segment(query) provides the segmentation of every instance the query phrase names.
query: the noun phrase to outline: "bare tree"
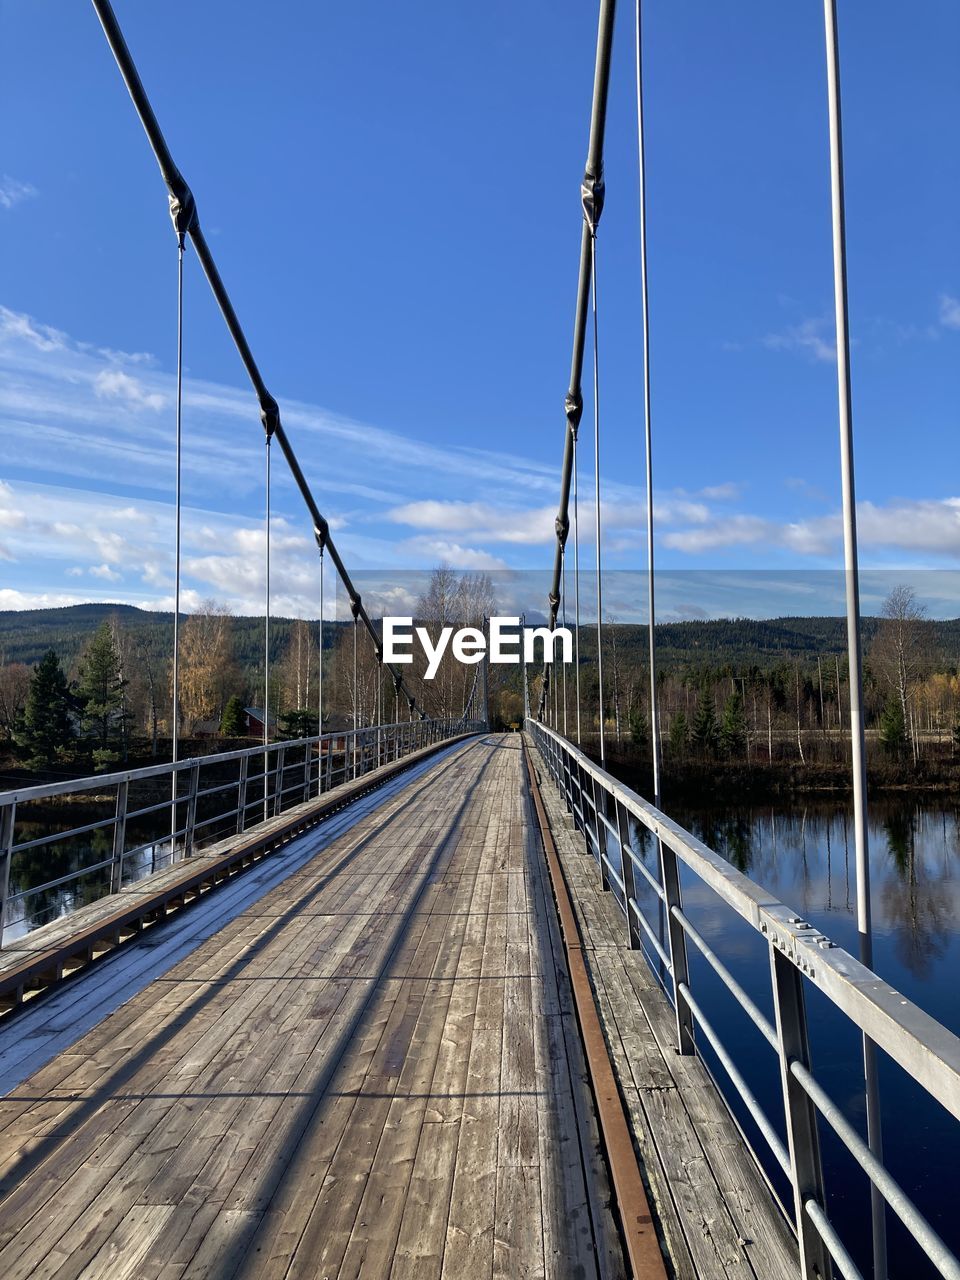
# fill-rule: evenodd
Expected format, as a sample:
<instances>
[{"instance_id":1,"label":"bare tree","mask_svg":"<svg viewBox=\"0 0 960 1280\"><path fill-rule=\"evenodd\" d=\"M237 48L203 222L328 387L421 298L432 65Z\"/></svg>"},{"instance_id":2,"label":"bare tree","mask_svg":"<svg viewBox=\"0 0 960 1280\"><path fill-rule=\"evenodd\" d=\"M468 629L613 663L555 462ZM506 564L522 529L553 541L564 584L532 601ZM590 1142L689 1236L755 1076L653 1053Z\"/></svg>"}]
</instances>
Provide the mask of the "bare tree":
<instances>
[{"instance_id":1,"label":"bare tree","mask_svg":"<svg viewBox=\"0 0 960 1280\"><path fill-rule=\"evenodd\" d=\"M910 740L915 760L918 754L917 739L912 713L911 692L913 687L923 674L928 658L924 621L926 609L917 599L914 590L906 584L899 584L893 588L881 607L881 623L870 653L871 665L899 703L904 729Z\"/></svg>"},{"instance_id":2,"label":"bare tree","mask_svg":"<svg viewBox=\"0 0 960 1280\"><path fill-rule=\"evenodd\" d=\"M31 678L31 669L25 664L16 662L7 664L0 662L0 729L9 738L25 706Z\"/></svg>"},{"instance_id":3,"label":"bare tree","mask_svg":"<svg viewBox=\"0 0 960 1280\"><path fill-rule=\"evenodd\" d=\"M231 612L230 607L209 599L201 603L197 611L185 620L180 635L180 701L185 727L207 719L219 718L225 700L232 659L231 628Z\"/></svg>"},{"instance_id":4,"label":"bare tree","mask_svg":"<svg viewBox=\"0 0 960 1280\"><path fill-rule=\"evenodd\" d=\"M286 709L299 711L311 709L311 687L316 664L316 651L308 622L299 618L294 624L281 670L281 678L283 685L284 704Z\"/></svg>"}]
</instances>

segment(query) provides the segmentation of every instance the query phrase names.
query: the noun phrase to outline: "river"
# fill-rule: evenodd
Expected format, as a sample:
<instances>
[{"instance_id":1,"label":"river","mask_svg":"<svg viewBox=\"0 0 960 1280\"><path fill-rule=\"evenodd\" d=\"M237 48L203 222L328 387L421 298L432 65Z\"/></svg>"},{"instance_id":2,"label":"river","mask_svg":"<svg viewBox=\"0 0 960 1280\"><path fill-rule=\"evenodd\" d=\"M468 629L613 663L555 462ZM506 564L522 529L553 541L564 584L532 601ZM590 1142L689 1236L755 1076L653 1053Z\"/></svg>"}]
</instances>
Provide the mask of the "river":
<instances>
[{"instance_id":1,"label":"river","mask_svg":"<svg viewBox=\"0 0 960 1280\"><path fill-rule=\"evenodd\" d=\"M895 797L871 802L869 824L875 971L916 1004L960 1035L960 805L937 798ZM857 955L856 886L852 812L847 801L778 803L773 806L726 806L713 802L674 807L670 815L843 948ZM955 1253L960 1254L960 1225L956 1204L960 1155L960 1126L883 1053L879 1055L885 1162ZM783 1114L777 1059L703 959L691 949L692 986L770 1118ZM761 1009L773 1019L768 950L761 937L687 874L683 877L684 909ZM814 1073L850 1119L865 1134L860 1038L848 1022L810 984L806 984ZM824 1124L820 1126L829 1207L864 1274L871 1273L867 1179ZM889 1219L891 1276L936 1275L891 1212ZM757 1154L766 1155L766 1143L729 1086L724 1088ZM727 1086L725 1073L706 1045L704 1052L719 1083ZM783 1195L788 1194L780 1171L767 1158L771 1179Z\"/></svg>"}]
</instances>

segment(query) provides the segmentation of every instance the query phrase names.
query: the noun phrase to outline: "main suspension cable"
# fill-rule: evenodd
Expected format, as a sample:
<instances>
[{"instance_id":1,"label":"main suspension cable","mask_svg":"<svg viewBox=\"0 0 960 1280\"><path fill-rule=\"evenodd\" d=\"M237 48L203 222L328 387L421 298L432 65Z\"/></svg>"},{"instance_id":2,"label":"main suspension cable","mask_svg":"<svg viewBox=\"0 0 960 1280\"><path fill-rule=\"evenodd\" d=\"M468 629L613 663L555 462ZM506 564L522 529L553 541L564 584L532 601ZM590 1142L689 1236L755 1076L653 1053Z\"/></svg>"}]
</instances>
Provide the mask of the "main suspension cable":
<instances>
[{"instance_id":1,"label":"main suspension cable","mask_svg":"<svg viewBox=\"0 0 960 1280\"><path fill-rule=\"evenodd\" d=\"M560 502L555 522L556 542L552 579L548 597L550 626L555 629L561 598L561 583L564 547L569 531L569 500L574 467L575 441L583 406L581 382L591 282L592 239L599 221L604 201L603 153L616 0L600 0L587 161L581 186L581 202L583 215L570 377L564 403L566 426L560 482ZM549 689L549 668L545 662L537 717L542 719L547 709L546 695Z\"/></svg>"},{"instance_id":2,"label":"main suspension cable","mask_svg":"<svg viewBox=\"0 0 960 1280\"><path fill-rule=\"evenodd\" d=\"M310 515L316 539L327 547L337 573L360 620L371 635L376 635L374 626L329 532L328 523L320 512L282 423L279 406L267 388L199 222L194 198L189 186L175 163L109 0L92 0L92 4L149 142L169 194L170 210L176 227L189 235L201 266L256 395L264 428L268 435L275 436ZM612 6L613 0L601 0ZM402 681L402 673L394 672Z\"/></svg>"}]
</instances>

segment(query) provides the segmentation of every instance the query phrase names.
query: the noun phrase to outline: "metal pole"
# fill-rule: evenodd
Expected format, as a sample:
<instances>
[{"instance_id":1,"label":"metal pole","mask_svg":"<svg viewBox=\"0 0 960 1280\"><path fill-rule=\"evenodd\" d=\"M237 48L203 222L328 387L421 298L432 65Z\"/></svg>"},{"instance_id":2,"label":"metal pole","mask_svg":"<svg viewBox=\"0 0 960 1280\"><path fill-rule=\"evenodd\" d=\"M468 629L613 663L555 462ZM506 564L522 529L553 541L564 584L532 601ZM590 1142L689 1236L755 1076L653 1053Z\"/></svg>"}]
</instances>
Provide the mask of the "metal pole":
<instances>
[{"instance_id":1,"label":"metal pole","mask_svg":"<svg viewBox=\"0 0 960 1280\"><path fill-rule=\"evenodd\" d=\"M866 821L867 787L863 701L862 652L850 365L839 51L835 0L824 0L831 176L831 197L844 549L851 728L851 754L853 789L859 954L863 965L873 968L868 831ZM863 1040L868 1142L871 1152L882 1161L881 1117L875 1045L865 1033ZM887 1275L885 1202L875 1186L871 1190L874 1275L881 1280Z\"/></svg>"},{"instance_id":2,"label":"metal pole","mask_svg":"<svg viewBox=\"0 0 960 1280\"><path fill-rule=\"evenodd\" d=\"M171 761L175 764L179 758L180 709L179 704L179 624L181 589L181 537L182 515L181 482L182 442L182 360L183 338L183 288L185 240L183 231L177 233L178 251L177 316L177 368L175 446L175 590L173 628L173 669L172 686ZM171 862L175 856L175 833L177 829L177 803L178 775L175 769L171 775Z\"/></svg>"},{"instance_id":3,"label":"metal pole","mask_svg":"<svg viewBox=\"0 0 960 1280\"><path fill-rule=\"evenodd\" d=\"M596 556L597 641L598 645L597 662L599 710L600 764L605 768L604 698L602 648L602 578L600 490L599 433L599 374L598 329L596 256L596 234L594 226L592 230L590 259L592 311L594 344L593 361L594 407L595 504L594 522L595 526Z\"/></svg>"},{"instance_id":4,"label":"metal pole","mask_svg":"<svg viewBox=\"0 0 960 1280\"><path fill-rule=\"evenodd\" d=\"M263 731L264 757L263 769L264 787L263 801L265 822L269 816L269 758L268 754L269 734L269 678L270 656L269 652L270 638L270 531L271 509L271 435L267 434L265 442L266 446L265 461L265 618L264 641L264 708Z\"/></svg>"},{"instance_id":5,"label":"metal pole","mask_svg":"<svg viewBox=\"0 0 960 1280\"><path fill-rule=\"evenodd\" d=\"M659 713L657 695L655 632L655 574L651 396L647 248L645 149L643 116L641 13L642 0L636 0L636 75L638 140L642 317L643 379L645 445L646 517L648 600L648 643L650 678L650 720L653 778L653 803L659 809L661 802Z\"/></svg>"}]
</instances>

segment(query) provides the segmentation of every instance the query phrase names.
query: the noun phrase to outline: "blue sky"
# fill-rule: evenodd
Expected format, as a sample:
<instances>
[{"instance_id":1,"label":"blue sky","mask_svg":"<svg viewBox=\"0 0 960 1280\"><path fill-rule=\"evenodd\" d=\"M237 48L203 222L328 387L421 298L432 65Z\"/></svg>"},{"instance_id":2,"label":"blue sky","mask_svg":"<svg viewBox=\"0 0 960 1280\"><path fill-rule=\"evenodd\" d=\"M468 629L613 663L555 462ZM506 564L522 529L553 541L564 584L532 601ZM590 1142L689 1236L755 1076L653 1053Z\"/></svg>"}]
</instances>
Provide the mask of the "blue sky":
<instances>
[{"instance_id":1,"label":"blue sky","mask_svg":"<svg viewBox=\"0 0 960 1280\"><path fill-rule=\"evenodd\" d=\"M585 155L596 21L594 3L319 3L146 5L117 0L116 10L266 378L349 565L378 572L448 563L468 568L545 568L551 562L580 232L579 184ZM814 572L841 564L822 6L651 1L645 6L654 410L659 562L666 570ZM0 0L4 69L0 92L0 608L107 598L163 607L171 600L175 246L159 174L90 6L42 0ZM864 565L953 570L960 559L960 481L956 458L960 375L960 161L952 140L960 114L960 9L950 0L868 6L840 3L857 458ZM188 261L186 307L185 600L213 597L256 612L261 598L262 435L253 398L195 262ZM642 438L632 6L622 3L615 41L607 152L607 202L600 234L602 492L610 569L643 565ZM274 527L276 608L316 613L317 558L300 502L278 464ZM590 501L592 460L588 438L581 452L582 500ZM771 589L769 613L786 607Z\"/></svg>"}]
</instances>

